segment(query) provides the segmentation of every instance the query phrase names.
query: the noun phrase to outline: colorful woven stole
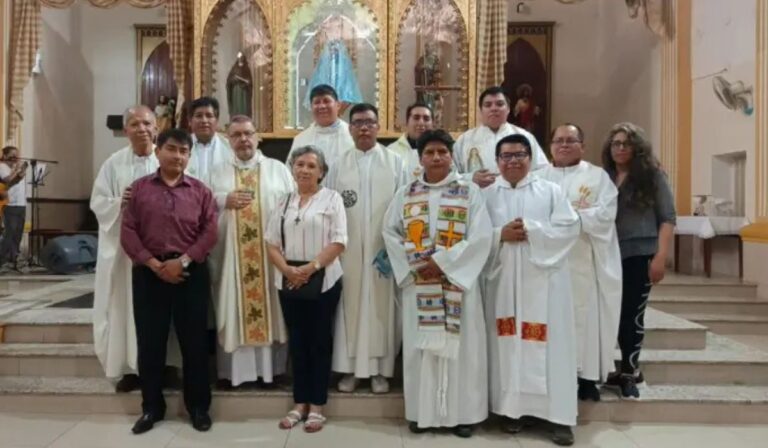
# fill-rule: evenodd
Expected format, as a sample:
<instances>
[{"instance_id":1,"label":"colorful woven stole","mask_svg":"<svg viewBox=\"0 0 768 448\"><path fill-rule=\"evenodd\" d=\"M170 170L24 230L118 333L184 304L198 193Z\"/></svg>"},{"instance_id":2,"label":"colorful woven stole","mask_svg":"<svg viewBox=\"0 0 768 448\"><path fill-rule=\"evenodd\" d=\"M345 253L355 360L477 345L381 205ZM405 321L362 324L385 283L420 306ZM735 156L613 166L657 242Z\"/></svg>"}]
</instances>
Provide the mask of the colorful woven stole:
<instances>
[{"instance_id":1,"label":"colorful woven stole","mask_svg":"<svg viewBox=\"0 0 768 448\"><path fill-rule=\"evenodd\" d=\"M252 169L236 169L236 190L241 191L248 191L253 193L253 199L249 206L236 212L237 249L240 286L239 290L240 294L238 302L241 319L241 340L244 345L268 345L272 342L270 309L266 287L266 267L264 263L264 255L265 251L262 233L262 226L260 196L260 176L259 167Z\"/></svg>"},{"instance_id":2,"label":"colorful woven stole","mask_svg":"<svg viewBox=\"0 0 768 448\"><path fill-rule=\"evenodd\" d=\"M418 331L415 346L421 349L432 351L444 358L457 359L458 355L461 325L462 301L463 292L460 288L450 283L446 277L427 279L421 277L418 272L425 265L427 260L438 250L447 250L465 238L469 198L469 187L456 181L443 186L438 213L436 241L432 241L430 234L429 186L416 179L411 185L407 193L403 211L406 255L411 269L415 276L415 284L418 312Z\"/></svg>"}]
</instances>

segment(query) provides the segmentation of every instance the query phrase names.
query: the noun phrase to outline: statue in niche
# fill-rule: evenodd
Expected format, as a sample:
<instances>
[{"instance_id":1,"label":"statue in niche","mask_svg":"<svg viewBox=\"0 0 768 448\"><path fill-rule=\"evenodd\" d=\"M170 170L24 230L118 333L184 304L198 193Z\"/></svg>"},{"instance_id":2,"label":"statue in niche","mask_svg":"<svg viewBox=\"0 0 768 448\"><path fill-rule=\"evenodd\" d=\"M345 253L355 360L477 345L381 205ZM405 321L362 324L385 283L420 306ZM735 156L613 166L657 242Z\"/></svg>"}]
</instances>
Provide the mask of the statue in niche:
<instances>
[{"instance_id":1,"label":"statue in niche","mask_svg":"<svg viewBox=\"0 0 768 448\"><path fill-rule=\"evenodd\" d=\"M253 84L251 71L248 62L242 52L238 52L236 61L229 73L227 80L227 91L228 111L230 116L239 115L245 115L253 118L252 113L252 97L253 93L252 88Z\"/></svg>"},{"instance_id":2,"label":"statue in niche","mask_svg":"<svg viewBox=\"0 0 768 448\"><path fill-rule=\"evenodd\" d=\"M309 94L314 87L321 84L326 84L331 86L335 89L342 104L342 112L347 105L363 102L363 99L352 60L345 44L342 40L329 40L325 43L310 81L304 101L305 107L310 108Z\"/></svg>"},{"instance_id":3,"label":"statue in niche","mask_svg":"<svg viewBox=\"0 0 768 448\"><path fill-rule=\"evenodd\" d=\"M162 132L173 127L175 107L175 102L173 99L169 99L166 95L161 95L154 110L157 121L158 132Z\"/></svg>"},{"instance_id":4,"label":"statue in niche","mask_svg":"<svg viewBox=\"0 0 768 448\"><path fill-rule=\"evenodd\" d=\"M524 83L518 86L516 90L516 96L517 98L513 110L513 118L514 124L523 128L532 133L535 131L535 122L536 118L541 112L540 108L535 103L533 97L533 90L530 84Z\"/></svg>"},{"instance_id":5,"label":"statue in niche","mask_svg":"<svg viewBox=\"0 0 768 448\"><path fill-rule=\"evenodd\" d=\"M434 121L438 127L442 121L443 94L437 89L440 85L442 80L442 75L440 69L440 61L437 50L437 44L434 42L428 42L425 46L425 53L417 61L414 72L415 74L415 85L417 102L421 102L428 105L432 108L434 116Z\"/></svg>"}]
</instances>

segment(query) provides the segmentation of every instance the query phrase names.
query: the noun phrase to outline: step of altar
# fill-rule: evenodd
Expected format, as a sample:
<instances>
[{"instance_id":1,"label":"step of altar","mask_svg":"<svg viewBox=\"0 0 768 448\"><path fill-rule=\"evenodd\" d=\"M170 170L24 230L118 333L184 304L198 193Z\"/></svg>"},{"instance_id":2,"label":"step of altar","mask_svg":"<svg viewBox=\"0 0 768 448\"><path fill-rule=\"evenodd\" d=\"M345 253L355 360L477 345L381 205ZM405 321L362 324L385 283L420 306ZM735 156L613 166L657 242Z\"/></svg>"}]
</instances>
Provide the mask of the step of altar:
<instances>
[{"instance_id":1,"label":"step of altar","mask_svg":"<svg viewBox=\"0 0 768 448\"><path fill-rule=\"evenodd\" d=\"M7 318L0 324L2 328L2 335L0 342L7 343L93 343L92 314L92 309L42 308L22 311Z\"/></svg>"},{"instance_id":2,"label":"step of altar","mask_svg":"<svg viewBox=\"0 0 768 448\"><path fill-rule=\"evenodd\" d=\"M650 306L658 310L668 313L683 316L691 314L734 315L764 316L768 318L768 301L755 298L721 296L668 296L651 294Z\"/></svg>"},{"instance_id":3,"label":"step of altar","mask_svg":"<svg viewBox=\"0 0 768 448\"><path fill-rule=\"evenodd\" d=\"M103 377L104 372L94 352L93 344L39 343L5 343L0 345L0 375L21 376L61 376L84 377Z\"/></svg>"},{"instance_id":4,"label":"step of altar","mask_svg":"<svg viewBox=\"0 0 768 448\"><path fill-rule=\"evenodd\" d=\"M730 297L753 298L757 298L757 285L745 282L738 278L732 277L717 277L709 278L672 273L668 273L664 280L659 284L653 286L651 293L651 300L658 296L683 296L706 297Z\"/></svg>"},{"instance_id":5,"label":"step of altar","mask_svg":"<svg viewBox=\"0 0 768 448\"><path fill-rule=\"evenodd\" d=\"M719 314L700 312L695 313L684 313L681 317L705 326L715 333L720 334L739 334L768 335L768 315L757 314L755 315L749 315L737 313L717 313Z\"/></svg>"},{"instance_id":6,"label":"step of altar","mask_svg":"<svg viewBox=\"0 0 768 448\"><path fill-rule=\"evenodd\" d=\"M0 341L4 343L89 343L93 341L92 322L92 310L85 309L43 308L26 310L13 315L0 324L3 329ZM706 342L706 327L658 310L649 308L646 315L646 332L645 347L652 349L672 349L691 350L704 349Z\"/></svg>"},{"instance_id":7,"label":"step of altar","mask_svg":"<svg viewBox=\"0 0 768 448\"><path fill-rule=\"evenodd\" d=\"M643 422L727 424L768 424L768 386L710 386L706 385L656 386L641 386L641 401L622 401L614 392L603 389L600 403L579 403L579 421ZM31 413L50 412L54 409L64 409L73 414L116 414L139 415L141 398L139 393L116 394L112 383L102 378L42 377L7 377L0 377L0 412L27 412ZM241 421L251 418L280 418L293 403L290 390L213 391L211 413L214 421ZM390 394L374 395L365 389L351 394L331 392L324 413L330 418L404 418L404 402L402 390L393 390ZM185 414L178 391L167 391L166 396L168 407L166 417L181 416Z\"/></svg>"}]
</instances>

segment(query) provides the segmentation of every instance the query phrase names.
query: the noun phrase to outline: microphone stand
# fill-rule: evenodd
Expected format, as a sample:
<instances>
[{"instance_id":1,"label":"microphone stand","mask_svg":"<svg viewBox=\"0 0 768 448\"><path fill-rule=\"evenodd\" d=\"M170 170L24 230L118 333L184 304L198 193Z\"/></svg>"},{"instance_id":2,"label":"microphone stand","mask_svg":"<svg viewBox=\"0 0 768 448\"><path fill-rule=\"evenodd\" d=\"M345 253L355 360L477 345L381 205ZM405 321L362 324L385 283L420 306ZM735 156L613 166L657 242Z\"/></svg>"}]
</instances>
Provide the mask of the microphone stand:
<instances>
[{"instance_id":1,"label":"microphone stand","mask_svg":"<svg viewBox=\"0 0 768 448\"><path fill-rule=\"evenodd\" d=\"M58 161L32 158L22 158L29 162L32 174L31 184L32 188L31 227L29 235L29 267L36 267L42 266L39 261L40 244L39 225L40 206L39 201L39 187L44 186L44 179L49 174L48 170L38 177L36 170L38 163L58 164Z\"/></svg>"}]
</instances>

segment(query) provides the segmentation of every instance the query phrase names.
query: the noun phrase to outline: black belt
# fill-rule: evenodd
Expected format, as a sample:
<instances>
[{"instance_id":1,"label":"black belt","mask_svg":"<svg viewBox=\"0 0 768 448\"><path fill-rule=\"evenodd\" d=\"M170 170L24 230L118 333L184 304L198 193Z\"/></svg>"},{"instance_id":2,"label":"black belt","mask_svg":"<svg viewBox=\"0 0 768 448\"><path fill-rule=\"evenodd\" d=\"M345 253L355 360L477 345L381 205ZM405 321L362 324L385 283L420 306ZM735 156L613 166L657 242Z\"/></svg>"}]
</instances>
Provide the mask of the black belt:
<instances>
[{"instance_id":1,"label":"black belt","mask_svg":"<svg viewBox=\"0 0 768 448\"><path fill-rule=\"evenodd\" d=\"M155 256L156 259L162 262L178 258L182 256L182 253L172 252L163 255L157 256Z\"/></svg>"}]
</instances>

